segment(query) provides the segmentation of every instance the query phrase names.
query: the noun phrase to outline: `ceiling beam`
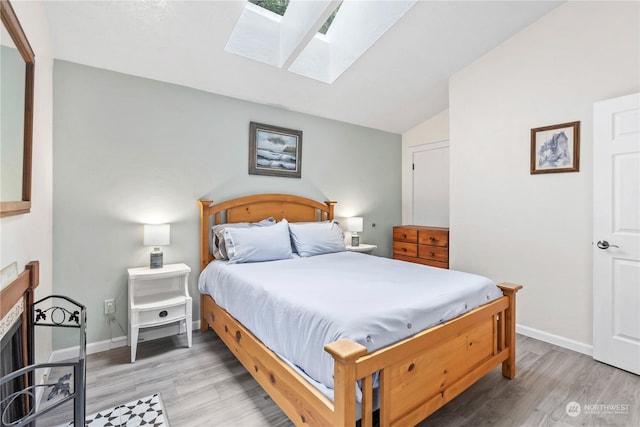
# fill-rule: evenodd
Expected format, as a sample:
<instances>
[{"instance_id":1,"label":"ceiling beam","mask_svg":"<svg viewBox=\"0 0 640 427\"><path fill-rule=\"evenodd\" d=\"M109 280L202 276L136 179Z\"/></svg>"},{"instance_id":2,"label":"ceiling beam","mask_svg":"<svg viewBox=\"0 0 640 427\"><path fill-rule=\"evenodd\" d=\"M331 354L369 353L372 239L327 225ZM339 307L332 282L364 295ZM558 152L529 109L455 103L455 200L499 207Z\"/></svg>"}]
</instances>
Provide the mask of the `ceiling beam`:
<instances>
[{"instance_id":1,"label":"ceiling beam","mask_svg":"<svg viewBox=\"0 0 640 427\"><path fill-rule=\"evenodd\" d=\"M317 1L291 0L286 12L281 22L280 31L280 68L289 68L290 66L315 36L326 21L343 0L323 0Z\"/></svg>"}]
</instances>

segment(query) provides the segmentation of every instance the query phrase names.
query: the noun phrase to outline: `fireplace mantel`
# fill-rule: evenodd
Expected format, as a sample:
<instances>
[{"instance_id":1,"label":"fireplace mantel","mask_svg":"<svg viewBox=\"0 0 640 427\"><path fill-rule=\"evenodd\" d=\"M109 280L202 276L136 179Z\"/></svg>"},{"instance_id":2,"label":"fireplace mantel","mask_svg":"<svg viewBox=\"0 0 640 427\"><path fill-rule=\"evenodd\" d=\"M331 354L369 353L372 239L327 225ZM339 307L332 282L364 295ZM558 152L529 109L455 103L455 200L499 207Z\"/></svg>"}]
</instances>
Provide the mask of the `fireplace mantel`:
<instances>
[{"instance_id":1,"label":"fireplace mantel","mask_svg":"<svg viewBox=\"0 0 640 427\"><path fill-rule=\"evenodd\" d=\"M25 270L14 280L8 285L1 289L0 297L0 324L8 323L7 327L11 327L17 318L18 311L22 321L22 326L23 360L25 366L33 362L29 356L28 342L29 344L28 319L29 308L33 305L35 289L39 283L39 261L32 261L26 265ZM8 315L14 318L9 319Z\"/></svg>"}]
</instances>

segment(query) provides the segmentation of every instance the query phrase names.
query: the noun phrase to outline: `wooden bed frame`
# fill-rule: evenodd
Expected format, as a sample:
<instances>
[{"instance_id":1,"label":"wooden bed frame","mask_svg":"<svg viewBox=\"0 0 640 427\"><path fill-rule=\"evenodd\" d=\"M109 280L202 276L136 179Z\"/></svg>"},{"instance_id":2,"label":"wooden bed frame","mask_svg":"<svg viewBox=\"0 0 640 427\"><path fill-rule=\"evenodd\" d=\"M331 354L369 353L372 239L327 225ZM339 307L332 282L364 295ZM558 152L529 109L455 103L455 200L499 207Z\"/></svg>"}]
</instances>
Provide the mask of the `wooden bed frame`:
<instances>
[{"instance_id":1,"label":"wooden bed frame","mask_svg":"<svg viewBox=\"0 0 640 427\"><path fill-rule=\"evenodd\" d=\"M380 371L379 404L379 426L402 426L415 425L454 398L491 370L502 364L502 375L512 379L515 375L515 294L521 289L520 285L504 283L499 285L505 296L445 323L423 331L400 342L370 353L361 345L346 338L326 345L325 349L334 359L334 402L327 398L262 343L228 313L217 305L209 295L201 295L201 331L211 327L262 387L297 426L312 426L351 427L355 425L357 409L355 383L361 380L363 398L361 405L361 427L371 427L376 398L372 385L372 375ZM200 200L201 214L201 270L213 259L209 247L211 226L215 224L242 222L255 222L271 216L278 220L285 218L291 222L333 219L334 202L322 203L298 196L279 194L264 194L244 197L213 205L210 200Z\"/></svg>"}]
</instances>

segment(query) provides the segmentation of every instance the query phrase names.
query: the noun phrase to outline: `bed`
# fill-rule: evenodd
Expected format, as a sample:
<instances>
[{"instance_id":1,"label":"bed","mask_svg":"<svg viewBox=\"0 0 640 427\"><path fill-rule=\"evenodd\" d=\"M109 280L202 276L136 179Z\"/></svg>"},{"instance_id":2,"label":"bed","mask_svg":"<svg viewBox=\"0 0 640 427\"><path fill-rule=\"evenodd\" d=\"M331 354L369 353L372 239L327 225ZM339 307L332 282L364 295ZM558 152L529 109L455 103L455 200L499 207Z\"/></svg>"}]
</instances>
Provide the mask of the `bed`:
<instances>
[{"instance_id":1,"label":"bed","mask_svg":"<svg viewBox=\"0 0 640 427\"><path fill-rule=\"evenodd\" d=\"M379 424L383 426L400 425L415 425L459 394L488 372L501 364L504 377L515 377L515 294L522 286L513 284L499 284L501 294L463 314L441 321L423 331L417 324L410 335L377 348L368 346L366 340L354 340L344 337L323 346L332 368L330 394L315 384L306 373L289 360L282 357L256 337L244 324L222 307L227 307L227 302L219 304L208 293L201 293L201 330L212 328L245 367L296 425L327 426L353 426L359 418L363 427L372 426L374 410L379 409ZM278 222L284 218L291 223L325 222L333 219L335 202L319 202L299 196L276 194L265 194L244 197L216 204L208 200L200 200L201 216L201 271L213 261L211 227L218 224L253 223L272 217ZM368 255L348 253L340 255L311 257L323 263L331 258L351 257L348 262L375 262ZM387 269L399 265L433 271L437 269L391 260L379 259ZM319 277L320 283L335 286L330 278ZM296 259L279 261L288 265L301 264ZM461 274L439 269L438 274ZM255 265L250 268L259 270L262 266ZM341 292L336 299L347 296ZM363 302L367 292L361 292Z\"/></svg>"}]
</instances>

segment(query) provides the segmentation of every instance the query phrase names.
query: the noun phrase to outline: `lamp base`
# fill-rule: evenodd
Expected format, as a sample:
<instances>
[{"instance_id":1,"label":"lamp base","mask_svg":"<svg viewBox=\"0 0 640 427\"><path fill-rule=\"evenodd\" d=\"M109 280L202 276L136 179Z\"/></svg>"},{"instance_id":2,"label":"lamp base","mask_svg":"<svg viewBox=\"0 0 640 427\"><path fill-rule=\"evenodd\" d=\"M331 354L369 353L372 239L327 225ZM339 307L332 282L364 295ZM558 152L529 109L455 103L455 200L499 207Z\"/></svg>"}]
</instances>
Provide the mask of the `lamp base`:
<instances>
[{"instance_id":1,"label":"lamp base","mask_svg":"<svg viewBox=\"0 0 640 427\"><path fill-rule=\"evenodd\" d=\"M357 234L353 234L351 238L351 246L359 246L359 236Z\"/></svg>"},{"instance_id":2,"label":"lamp base","mask_svg":"<svg viewBox=\"0 0 640 427\"><path fill-rule=\"evenodd\" d=\"M151 269L162 268L163 266L163 254L160 250L159 248L154 248L154 249L150 254L150 267Z\"/></svg>"}]
</instances>

